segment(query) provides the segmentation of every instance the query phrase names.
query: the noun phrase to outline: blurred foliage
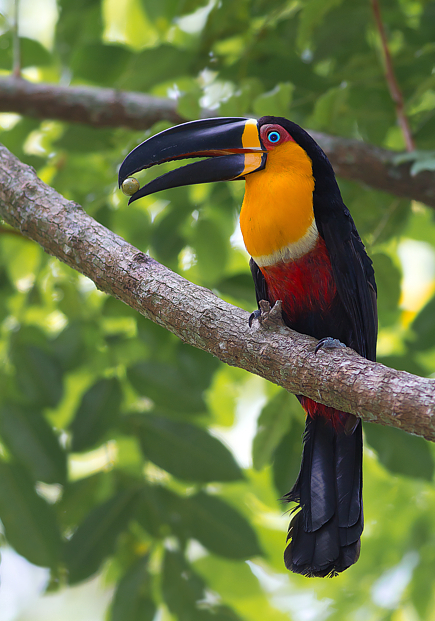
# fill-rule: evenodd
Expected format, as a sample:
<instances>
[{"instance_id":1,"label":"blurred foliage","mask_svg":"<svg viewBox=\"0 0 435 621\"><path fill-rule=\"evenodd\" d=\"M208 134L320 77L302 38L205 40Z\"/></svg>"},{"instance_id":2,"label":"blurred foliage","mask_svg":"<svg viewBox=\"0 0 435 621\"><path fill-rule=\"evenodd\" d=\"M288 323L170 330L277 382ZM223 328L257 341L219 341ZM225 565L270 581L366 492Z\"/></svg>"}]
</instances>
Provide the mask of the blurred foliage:
<instances>
[{"instance_id":1,"label":"blurred foliage","mask_svg":"<svg viewBox=\"0 0 435 621\"><path fill-rule=\"evenodd\" d=\"M433 445L395 429L367 426L365 464L365 525L360 562L331 582L285 574L282 557L289 517L277 499L291 488L299 468L304 416L294 397L186 345L119 302L98 292L90 281L47 255L37 245L3 228L0 235L0 513L6 541L31 562L52 570L51 590L84 581L99 571L114 590L108 620L151 621L159 609L161 620L200 621L286 619L432 619L435 602L435 502ZM384 77L380 47L368 0L104 0L58 0L58 18L51 47L27 31L20 39L24 75L32 80L113 87L178 98L179 114L195 119L202 107L217 108L220 115L284 115L309 128L363 140L400 151L404 146ZM130 206L116 188L117 167L127 152L145 138L142 132L94 128L0 114L0 140L58 191L81 204L94 218L191 280L251 311L255 306L253 286L236 226L244 184L228 183L166 191ZM339 184L374 263L379 287L379 359L387 365L425 375L435 373L435 220L434 211L347 181ZM413 172L432 167L435 144L435 0L381 0L382 9L393 60L419 150ZM0 70L7 75L12 63L12 36L6 19L0 21ZM250 467L244 450L232 440L239 432L251 440L247 423L261 408ZM168 126L159 122L145 136ZM42 15L48 5L39 0ZM150 179L162 170L145 173Z\"/></svg>"}]
</instances>

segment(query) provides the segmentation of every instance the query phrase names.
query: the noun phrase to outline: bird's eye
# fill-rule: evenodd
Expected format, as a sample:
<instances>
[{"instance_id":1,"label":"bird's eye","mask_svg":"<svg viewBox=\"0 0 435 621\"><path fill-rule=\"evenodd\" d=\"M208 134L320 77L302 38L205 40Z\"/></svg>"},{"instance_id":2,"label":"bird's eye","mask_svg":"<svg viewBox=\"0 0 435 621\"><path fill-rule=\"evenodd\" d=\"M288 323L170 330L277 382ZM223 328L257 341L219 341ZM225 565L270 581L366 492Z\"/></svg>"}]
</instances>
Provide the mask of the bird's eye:
<instances>
[{"instance_id":1,"label":"bird's eye","mask_svg":"<svg viewBox=\"0 0 435 621\"><path fill-rule=\"evenodd\" d=\"M267 137L268 141L272 143L276 143L280 140L281 136L279 132L275 131L272 131L268 133Z\"/></svg>"}]
</instances>

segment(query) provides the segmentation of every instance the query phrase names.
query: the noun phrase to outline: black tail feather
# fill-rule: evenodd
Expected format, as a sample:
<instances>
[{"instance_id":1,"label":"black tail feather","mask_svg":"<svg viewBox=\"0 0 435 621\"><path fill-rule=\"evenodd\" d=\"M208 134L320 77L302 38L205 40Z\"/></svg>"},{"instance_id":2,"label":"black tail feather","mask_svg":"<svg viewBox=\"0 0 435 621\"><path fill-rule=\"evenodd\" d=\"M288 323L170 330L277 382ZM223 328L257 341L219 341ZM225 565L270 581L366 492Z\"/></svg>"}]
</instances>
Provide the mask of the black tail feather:
<instances>
[{"instance_id":1,"label":"black tail feather","mask_svg":"<svg viewBox=\"0 0 435 621\"><path fill-rule=\"evenodd\" d=\"M362 493L362 430L360 421L355 427L352 433L348 435L343 428L335 429L330 422L322 418L313 418L307 416L301 469L296 483L284 499L299 503L300 508L291 520L288 536L289 543L284 554L286 567L294 572L309 576L323 577L336 574L343 571L357 561L360 551L360 538L363 528Z\"/></svg>"}]
</instances>

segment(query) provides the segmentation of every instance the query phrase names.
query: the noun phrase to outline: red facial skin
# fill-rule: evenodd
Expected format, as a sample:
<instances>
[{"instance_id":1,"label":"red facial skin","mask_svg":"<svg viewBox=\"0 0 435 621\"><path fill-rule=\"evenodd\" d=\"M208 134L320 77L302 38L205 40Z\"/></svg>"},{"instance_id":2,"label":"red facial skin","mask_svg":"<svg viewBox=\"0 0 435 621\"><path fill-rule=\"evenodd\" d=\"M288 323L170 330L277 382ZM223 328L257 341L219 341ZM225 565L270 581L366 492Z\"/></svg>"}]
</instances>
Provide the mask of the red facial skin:
<instances>
[{"instance_id":1,"label":"red facial skin","mask_svg":"<svg viewBox=\"0 0 435 621\"><path fill-rule=\"evenodd\" d=\"M304 318L313 313L317 313L324 316L333 313L333 308L337 293L329 256L324 240L320 236L318 242L314 249L299 259L285 263L283 262L270 266L260 268L266 280L269 300L272 306L277 300L281 300L283 311L286 317L286 323L301 332L306 332L303 328ZM345 424L348 417L345 413L302 396L300 400L305 411L313 418L319 416L328 418L335 427Z\"/></svg>"},{"instance_id":2,"label":"red facial skin","mask_svg":"<svg viewBox=\"0 0 435 621\"><path fill-rule=\"evenodd\" d=\"M264 125L260 128L260 137L263 144L266 149L270 150L286 142L296 142L291 136L282 126L275 124L268 124ZM279 133L281 137L279 141L275 142L270 142L267 136L274 131Z\"/></svg>"}]
</instances>

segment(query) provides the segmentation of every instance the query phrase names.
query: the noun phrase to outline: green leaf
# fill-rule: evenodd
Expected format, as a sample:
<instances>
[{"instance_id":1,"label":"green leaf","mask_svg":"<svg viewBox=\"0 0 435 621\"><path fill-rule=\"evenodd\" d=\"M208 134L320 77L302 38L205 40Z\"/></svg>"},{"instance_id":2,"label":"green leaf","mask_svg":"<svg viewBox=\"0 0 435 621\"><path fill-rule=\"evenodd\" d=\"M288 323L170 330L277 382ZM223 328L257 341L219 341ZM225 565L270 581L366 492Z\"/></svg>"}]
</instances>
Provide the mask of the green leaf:
<instances>
[{"instance_id":1,"label":"green leaf","mask_svg":"<svg viewBox=\"0 0 435 621\"><path fill-rule=\"evenodd\" d=\"M104 128L96 128L91 126L81 125L67 126L61 137L55 141L56 147L67 151L71 153L83 154L92 153L113 148L113 130L109 130ZM94 177L94 186L93 190L97 190L98 185L102 181ZM85 187L85 179L82 178L81 187Z\"/></svg>"},{"instance_id":2,"label":"green leaf","mask_svg":"<svg viewBox=\"0 0 435 621\"><path fill-rule=\"evenodd\" d=\"M330 131L344 135L350 135L352 130L352 120L348 114L349 108L348 97L349 99L349 89L341 85L338 87L334 87L327 91L317 98L313 114L310 120L310 127L317 130Z\"/></svg>"},{"instance_id":3,"label":"green leaf","mask_svg":"<svg viewBox=\"0 0 435 621\"><path fill-rule=\"evenodd\" d=\"M386 427L372 423L364 423L364 430L366 439L372 448L377 452L379 460L387 469L394 473L416 478L420 478L431 481L434 473L434 462L429 445L423 438L411 435L399 429L391 427Z\"/></svg>"},{"instance_id":4,"label":"green leaf","mask_svg":"<svg viewBox=\"0 0 435 621\"><path fill-rule=\"evenodd\" d=\"M154 537L159 539L167 536L171 534L175 534L184 541L187 537L186 522L186 513L184 507L186 499L164 487L147 485L143 489L140 494L135 514L135 517L141 526L146 530Z\"/></svg>"},{"instance_id":5,"label":"green leaf","mask_svg":"<svg viewBox=\"0 0 435 621\"><path fill-rule=\"evenodd\" d=\"M91 447L101 440L106 432L115 424L119 417L122 394L119 382L115 377L111 379L102 379L98 381L87 391L83 397L74 419L71 424L70 428L72 433L72 452L82 451Z\"/></svg>"},{"instance_id":6,"label":"green leaf","mask_svg":"<svg viewBox=\"0 0 435 621\"><path fill-rule=\"evenodd\" d=\"M87 578L96 572L105 558L113 553L118 536L127 526L132 515L137 496L136 490L130 489L118 493L104 503L93 509L66 544L64 558L69 574L69 583L74 584Z\"/></svg>"},{"instance_id":7,"label":"green leaf","mask_svg":"<svg viewBox=\"0 0 435 621\"><path fill-rule=\"evenodd\" d=\"M300 50L303 50L310 46L314 33L315 28L321 25L324 18L332 9L343 3L343 0L307 0L304 4L300 14L298 31L297 44Z\"/></svg>"},{"instance_id":8,"label":"green leaf","mask_svg":"<svg viewBox=\"0 0 435 621\"><path fill-rule=\"evenodd\" d=\"M283 389L269 401L262 410L257 422L257 432L253 442L253 465L256 470L260 470L270 462L274 451L283 437L287 432L291 423L291 416L290 411L294 397L285 391Z\"/></svg>"},{"instance_id":9,"label":"green leaf","mask_svg":"<svg viewBox=\"0 0 435 621\"><path fill-rule=\"evenodd\" d=\"M253 104L254 113L258 117L267 115L288 117L294 89L294 86L288 82L286 83L279 83L270 92L263 93L256 98Z\"/></svg>"},{"instance_id":10,"label":"green leaf","mask_svg":"<svg viewBox=\"0 0 435 621\"><path fill-rule=\"evenodd\" d=\"M52 342L52 350L56 357L60 362L64 370L70 370L76 367L86 359L86 354L83 331L83 327L81 323L77 321L73 321L65 327Z\"/></svg>"},{"instance_id":11,"label":"green leaf","mask_svg":"<svg viewBox=\"0 0 435 621\"><path fill-rule=\"evenodd\" d=\"M254 310L257 306L253 281L251 275L247 273L240 273L223 279L216 284L215 288L224 295L230 296L233 298L242 302L248 307Z\"/></svg>"},{"instance_id":12,"label":"green leaf","mask_svg":"<svg viewBox=\"0 0 435 621\"><path fill-rule=\"evenodd\" d=\"M199 612L197 608L197 602L204 598L204 593L205 583L193 570L181 553L166 550L164 560L162 580L162 589L164 600L170 611L180 619L196 621L199 617Z\"/></svg>"},{"instance_id":13,"label":"green leaf","mask_svg":"<svg viewBox=\"0 0 435 621\"><path fill-rule=\"evenodd\" d=\"M300 420L293 418L290 430L287 434L283 436L280 443L274 451L273 460L273 478L275 486L278 491L282 496L289 492L295 483L299 472L302 454L304 426L302 417L301 415Z\"/></svg>"},{"instance_id":14,"label":"green leaf","mask_svg":"<svg viewBox=\"0 0 435 621\"><path fill-rule=\"evenodd\" d=\"M19 466L9 463L0 462L0 518L3 524L7 540L14 549L32 563L36 565L55 568L60 558L61 546L61 540L53 509L35 491L32 481L26 471Z\"/></svg>"},{"instance_id":15,"label":"green leaf","mask_svg":"<svg viewBox=\"0 0 435 621\"><path fill-rule=\"evenodd\" d=\"M200 102L203 92L197 83L192 88L183 93L178 97L177 104L177 111L180 116L186 119L193 119L200 118L201 114L201 107Z\"/></svg>"},{"instance_id":16,"label":"green leaf","mask_svg":"<svg viewBox=\"0 0 435 621\"><path fill-rule=\"evenodd\" d=\"M233 481L243 477L242 473L229 450L218 440L199 427L185 423L174 421L163 416L149 415L133 415L128 417L131 428L139 438L145 456L157 465L179 478L191 481L205 482L214 481Z\"/></svg>"},{"instance_id":17,"label":"green leaf","mask_svg":"<svg viewBox=\"0 0 435 621\"><path fill-rule=\"evenodd\" d=\"M62 376L62 372L56 359L50 354L38 347L30 345L18 344L13 349L11 354L12 360L16 368L16 380L19 388L26 399L34 405L43 407L47 406L51 407L55 407L61 399L63 393Z\"/></svg>"},{"instance_id":18,"label":"green leaf","mask_svg":"<svg viewBox=\"0 0 435 621\"><path fill-rule=\"evenodd\" d=\"M406 372L421 376L425 376L426 372L424 368L413 356L410 350L406 349L402 355L377 356L377 361L386 366L394 369L406 371Z\"/></svg>"},{"instance_id":19,"label":"green leaf","mask_svg":"<svg viewBox=\"0 0 435 621\"><path fill-rule=\"evenodd\" d=\"M142 5L150 19L155 22L161 23L161 20L165 20L170 24L176 16L191 13L207 4L206 0L161 0L160 2L156 2L153 0L142 0Z\"/></svg>"},{"instance_id":20,"label":"green leaf","mask_svg":"<svg viewBox=\"0 0 435 621\"><path fill-rule=\"evenodd\" d=\"M162 44L160 46L145 50L133 56L128 65L128 68L121 82L121 88L137 91L147 91L154 85L176 79L188 74L194 59L193 53L184 49L167 44Z\"/></svg>"},{"instance_id":21,"label":"green leaf","mask_svg":"<svg viewBox=\"0 0 435 621\"><path fill-rule=\"evenodd\" d=\"M24 407L11 403L6 403L0 409L0 435L10 451L30 472L34 480L49 483L64 483L66 478L66 456L59 444L58 439L40 411Z\"/></svg>"},{"instance_id":22,"label":"green leaf","mask_svg":"<svg viewBox=\"0 0 435 621\"><path fill-rule=\"evenodd\" d=\"M262 554L256 534L249 522L237 511L221 499L202 492L185 499L183 510L187 513L186 519L189 535L200 542L206 548L218 555L233 559L245 559Z\"/></svg>"},{"instance_id":23,"label":"green leaf","mask_svg":"<svg viewBox=\"0 0 435 621\"><path fill-rule=\"evenodd\" d=\"M435 297L433 297L422 309L412 324L412 331L416 336L416 340L410 344L413 349L425 351L435 345L435 324L434 320L435 312Z\"/></svg>"},{"instance_id":24,"label":"green leaf","mask_svg":"<svg viewBox=\"0 0 435 621\"><path fill-rule=\"evenodd\" d=\"M178 255L186 243L180 231L180 227L184 222L186 218L186 214L181 211L171 210L156 221L152 229L150 242L155 254L156 258L166 264L178 260Z\"/></svg>"},{"instance_id":25,"label":"green leaf","mask_svg":"<svg viewBox=\"0 0 435 621\"><path fill-rule=\"evenodd\" d=\"M203 397L203 391L206 387L197 384L194 377L190 378L180 365L171 365L161 362L154 361L139 363L127 369L127 375L129 380L138 393L152 399L155 404L161 408L181 412L187 412L193 414L206 411L206 406Z\"/></svg>"},{"instance_id":26,"label":"green leaf","mask_svg":"<svg viewBox=\"0 0 435 621\"><path fill-rule=\"evenodd\" d=\"M207 597L205 582L192 568L180 552L165 551L163 570L162 587L164 599L170 611L180 620L193 621L240 621L238 615L229 607L218 603Z\"/></svg>"},{"instance_id":27,"label":"green leaf","mask_svg":"<svg viewBox=\"0 0 435 621\"><path fill-rule=\"evenodd\" d=\"M24 37L19 37L20 55L20 60L21 68L36 66L49 65L53 60L52 56L45 47L41 45L38 41ZM11 70L13 62L13 45L11 31L0 36L0 68L4 69Z\"/></svg>"},{"instance_id":28,"label":"green leaf","mask_svg":"<svg viewBox=\"0 0 435 621\"><path fill-rule=\"evenodd\" d=\"M9 236L9 238L4 239L2 243L2 252L5 268L11 281L17 286L20 280L26 279L33 280L37 272L42 260L41 249L35 243L29 242L14 236Z\"/></svg>"},{"instance_id":29,"label":"green leaf","mask_svg":"<svg viewBox=\"0 0 435 621\"><path fill-rule=\"evenodd\" d=\"M68 481L65 485L61 499L56 503L56 507L59 521L62 527L68 530L75 529L79 523L83 521L91 509L105 501L113 494L113 479L112 472L98 472L97 474L72 482Z\"/></svg>"},{"instance_id":30,"label":"green leaf","mask_svg":"<svg viewBox=\"0 0 435 621\"><path fill-rule=\"evenodd\" d=\"M377 302L379 318L382 325L390 324L397 320L400 309L398 308L401 292L401 272L394 264L390 257L382 253L376 253L371 255L378 289L378 295Z\"/></svg>"},{"instance_id":31,"label":"green leaf","mask_svg":"<svg viewBox=\"0 0 435 621\"><path fill-rule=\"evenodd\" d=\"M200 274L206 283L214 284L223 274L228 260L228 249L229 245L228 240L221 229L212 219L206 218L200 218L198 221L194 230L194 236L192 240L192 244L196 254Z\"/></svg>"},{"instance_id":32,"label":"green leaf","mask_svg":"<svg viewBox=\"0 0 435 621\"><path fill-rule=\"evenodd\" d=\"M117 234L126 239L133 245L144 252L148 250L151 230L151 219L149 214L140 203L140 200L126 208L116 210L113 214L113 228Z\"/></svg>"},{"instance_id":33,"label":"green leaf","mask_svg":"<svg viewBox=\"0 0 435 621\"><path fill-rule=\"evenodd\" d=\"M123 577L117 586L114 597L110 615L110 621L152 621L156 612L156 605L152 598L150 579L150 575L148 571L149 557L147 555L138 559Z\"/></svg>"},{"instance_id":34,"label":"green leaf","mask_svg":"<svg viewBox=\"0 0 435 621\"><path fill-rule=\"evenodd\" d=\"M218 359L206 352L186 344L181 343L177 346L175 359L184 377L184 381L190 385L192 391L194 386L198 390L206 390L209 386L212 380L213 376L219 365Z\"/></svg>"},{"instance_id":35,"label":"green leaf","mask_svg":"<svg viewBox=\"0 0 435 621\"><path fill-rule=\"evenodd\" d=\"M125 47L113 44L107 45L97 42L92 42L85 45L78 47L71 58L71 68L75 76L100 84L112 86L114 81L119 77L124 70L128 62L133 56L132 52Z\"/></svg>"},{"instance_id":36,"label":"green leaf","mask_svg":"<svg viewBox=\"0 0 435 621\"><path fill-rule=\"evenodd\" d=\"M410 153L403 153L396 156L392 161L397 165L410 161L413 162L410 171L412 176L416 175L420 172L424 170L435 170L435 151L414 151Z\"/></svg>"},{"instance_id":37,"label":"green leaf","mask_svg":"<svg viewBox=\"0 0 435 621\"><path fill-rule=\"evenodd\" d=\"M66 64L74 50L90 41L99 40L103 33L103 17L100 0L59 0L58 4L59 8L59 18L56 30L56 46L59 53Z\"/></svg>"}]
</instances>

